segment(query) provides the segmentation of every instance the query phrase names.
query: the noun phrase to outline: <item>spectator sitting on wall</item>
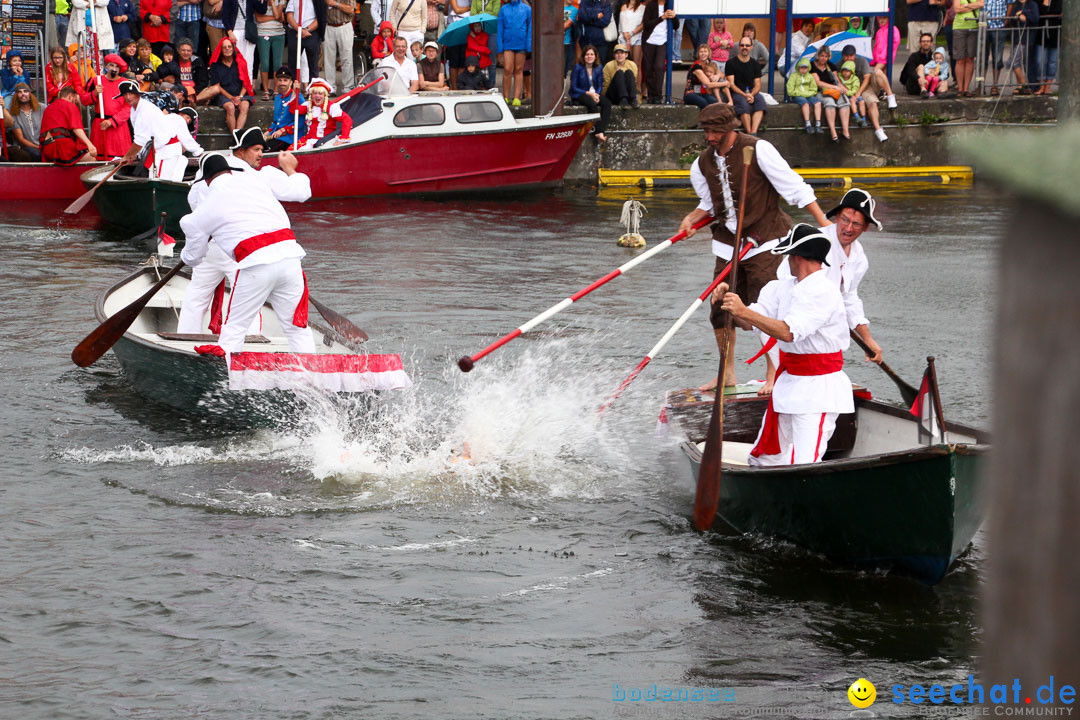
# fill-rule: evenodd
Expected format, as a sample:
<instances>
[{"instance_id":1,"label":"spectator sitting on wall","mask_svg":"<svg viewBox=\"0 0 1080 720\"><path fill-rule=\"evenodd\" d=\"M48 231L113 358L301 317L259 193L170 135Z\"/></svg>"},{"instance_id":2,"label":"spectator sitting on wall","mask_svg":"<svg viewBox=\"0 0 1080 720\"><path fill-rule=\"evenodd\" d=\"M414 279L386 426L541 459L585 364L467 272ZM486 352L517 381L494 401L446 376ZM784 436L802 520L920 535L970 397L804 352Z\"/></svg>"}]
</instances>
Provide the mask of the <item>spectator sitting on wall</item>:
<instances>
[{"instance_id":1,"label":"spectator sitting on wall","mask_svg":"<svg viewBox=\"0 0 1080 720\"><path fill-rule=\"evenodd\" d=\"M921 95L925 98L928 94L924 72L924 67L926 63L932 60L933 38L929 33L924 33L919 40L919 49L910 55L900 74L900 81L909 95Z\"/></svg>"},{"instance_id":2,"label":"spectator sitting on wall","mask_svg":"<svg viewBox=\"0 0 1080 720\"><path fill-rule=\"evenodd\" d=\"M423 57L423 46L420 41L413 41L410 46L410 55L414 62L419 63Z\"/></svg>"},{"instance_id":3,"label":"spectator sitting on wall","mask_svg":"<svg viewBox=\"0 0 1080 720\"><path fill-rule=\"evenodd\" d=\"M843 138L850 140L849 122L850 108L845 89L841 86L837 67L829 60L831 53L828 47L822 47L818 51L811 66L811 72L815 75L819 88L819 96L824 108L826 120L829 127L831 138L834 143L839 141L836 129L836 115L839 108Z\"/></svg>"},{"instance_id":4,"label":"spectator sitting on wall","mask_svg":"<svg viewBox=\"0 0 1080 720\"><path fill-rule=\"evenodd\" d=\"M458 74L457 90L487 91L491 89L491 85L488 80L487 73L480 72L479 63L479 56L471 55L465 59L465 70Z\"/></svg>"},{"instance_id":5,"label":"spectator sitting on wall","mask_svg":"<svg viewBox=\"0 0 1080 720\"><path fill-rule=\"evenodd\" d=\"M872 67L863 57L857 55L854 45L845 45L842 51L842 63L853 62L855 67L855 74L859 82L858 98L865 103L866 111L866 117L874 127L875 135L880 142L885 142L888 138L880 124L879 101L879 92L886 92L889 107L896 107L895 97L891 92L884 71L876 66Z\"/></svg>"},{"instance_id":6,"label":"spectator sitting on wall","mask_svg":"<svg viewBox=\"0 0 1080 720\"><path fill-rule=\"evenodd\" d=\"M253 90L248 69L243 57L237 52L233 43L228 37L223 37L211 58L208 87L198 94L198 102L205 104L214 104L225 108L225 117L227 126L230 132L245 127L249 107L254 101Z\"/></svg>"},{"instance_id":7,"label":"spectator sitting on wall","mask_svg":"<svg viewBox=\"0 0 1080 720\"><path fill-rule=\"evenodd\" d=\"M159 78L156 72L162 61L157 55L153 54L150 43L144 39L139 39L136 43L136 56L128 65L129 71L133 72L140 83L140 90L147 91L159 82Z\"/></svg>"},{"instance_id":8,"label":"spectator sitting on wall","mask_svg":"<svg viewBox=\"0 0 1080 720\"><path fill-rule=\"evenodd\" d=\"M687 105L693 105L699 108L703 108L720 100L719 92L728 92L730 98L729 84L726 78L721 80L710 77L707 66L711 66L710 58L711 52L707 44L698 46L696 58L688 71L683 101Z\"/></svg>"},{"instance_id":9,"label":"spectator sitting on wall","mask_svg":"<svg viewBox=\"0 0 1080 720\"><path fill-rule=\"evenodd\" d=\"M879 27L874 37L873 54L871 65L874 72L874 84L878 85L878 90L886 92L888 108L892 109L897 106L896 101L887 72L888 64L888 35L887 31L888 23L887 15L879 18ZM893 45L892 54L892 61L894 64L900 42L899 30L894 26L892 30ZM852 54L854 57L854 46L844 46L852 48Z\"/></svg>"},{"instance_id":10,"label":"spectator sitting on wall","mask_svg":"<svg viewBox=\"0 0 1080 720\"><path fill-rule=\"evenodd\" d=\"M949 65L944 47L937 47L934 52L932 60L924 65L924 72L927 83L928 96L933 97L948 90L950 76Z\"/></svg>"},{"instance_id":11,"label":"spectator sitting on wall","mask_svg":"<svg viewBox=\"0 0 1080 720\"><path fill-rule=\"evenodd\" d=\"M601 143L606 141L605 131L612 107L611 101L603 94L603 72L597 61L596 49L589 44L583 51L582 61L571 70L569 95L572 102L586 107L590 113L600 113L600 120L594 125L593 132L594 138Z\"/></svg>"},{"instance_id":12,"label":"spectator sitting on wall","mask_svg":"<svg viewBox=\"0 0 1080 720\"><path fill-rule=\"evenodd\" d=\"M725 70L736 116L740 118L745 132L753 135L757 133L766 111L766 104L760 93L762 67L751 56L754 41L752 35L743 35L738 44L738 55L728 61ZM752 31L753 26L749 25Z\"/></svg>"},{"instance_id":13,"label":"spectator sitting on wall","mask_svg":"<svg viewBox=\"0 0 1080 720\"><path fill-rule=\"evenodd\" d=\"M866 106L860 94L860 81L855 72L855 65L854 61L849 60L842 62L839 74L840 83L852 110L853 117L858 124L863 127L868 126L865 118Z\"/></svg>"},{"instance_id":14,"label":"spectator sitting on wall","mask_svg":"<svg viewBox=\"0 0 1080 720\"><path fill-rule=\"evenodd\" d=\"M613 105L639 107L637 77L639 71L637 66L629 57L628 47L621 43L614 47L614 59L604 65L603 72L604 94Z\"/></svg>"},{"instance_id":15,"label":"spectator sitting on wall","mask_svg":"<svg viewBox=\"0 0 1080 720\"><path fill-rule=\"evenodd\" d=\"M439 49L438 44L432 40L425 43L423 50L425 56L418 64L419 86L420 91L440 91L449 90L446 80L442 62L438 59Z\"/></svg>"},{"instance_id":16,"label":"spectator sitting on wall","mask_svg":"<svg viewBox=\"0 0 1080 720\"><path fill-rule=\"evenodd\" d=\"M183 37L178 43L178 53L177 66L179 70L178 81L184 88L187 95L187 104L194 104L197 96L209 84L208 71L202 60L193 54L194 48L191 40Z\"/></svg>"},{"instance_id":17,"label":"spectator sitting on wall","mask_svg":"<svg viewBox=\"0 0 1080 720\"><path fill-rule=\"evenodd\" d=\"M78 162L91 161L97 155L97 150L85 133L78 103L78 93L71 86L65 86L59 92L56 100L46 107L42 116L39 136L42 160L60 165L70 165Z\"/></svg>"},{"instance_id":18,"label":"spectator sitting on wall","mask_svg":"<svg viewBox=\"0 0 1080 720\"><path fill-rule=\"evenodd\" d=\"M786 87L788 97L799 106L804 121L807 134L821 133L821 115L822 107L816 76L810 72L811 63L809 58L802 58L797 63L795 72L788 75ZM814 124L811 126L810 113L812 106L814 114Z\"/></svg>"},{"instance_id":19,"label":"spectator sitting on wall","mask_svg":"<svg viewBox=\"0 0 1080 720\"><path fill-rule=\"evenodd\" d=\"M267 152L278 152L289 149L294 140L293 129L296 116L289 108L294 98L294 76L287 66L281 66L275 73L275 91L273 120L268 129L267 142L265 148ZM300 138L306 134L306 115L299 115L299 122ZM297 98L302 105L305 99L300 94Z\"/></svg>"},{"instance_id":20,"label":"spectator sitting on wall","mask_svg":"<svg viewBox=\"0 0 1080 720\"><path fill-rule=\"evenodd\" d=\"M126 64L129 72L132 72L131 68L137 63L137 45L135 39L127 39L120 42L118 48L117 53Z\"/></svg>"}]
</instances>

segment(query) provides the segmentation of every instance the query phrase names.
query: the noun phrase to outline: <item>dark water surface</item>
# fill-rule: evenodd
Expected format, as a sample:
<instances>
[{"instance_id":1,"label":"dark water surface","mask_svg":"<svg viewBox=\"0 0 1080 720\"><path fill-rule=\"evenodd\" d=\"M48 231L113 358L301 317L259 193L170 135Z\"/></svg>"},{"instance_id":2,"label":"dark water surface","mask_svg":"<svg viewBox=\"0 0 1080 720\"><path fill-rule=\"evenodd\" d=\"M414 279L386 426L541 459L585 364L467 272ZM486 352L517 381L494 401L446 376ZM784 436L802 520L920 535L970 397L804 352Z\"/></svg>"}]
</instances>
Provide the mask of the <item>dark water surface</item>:
<instances>
[{"instance_id":1,"label":"dark water surface","mask_svg":"<svg viewBox=\"0 0 1080 720\"><path fill-rule=\"evenodd\" d=\"M615 245L623 194L562 191L519 201L377 200L315 204L292 213L314 294L370 332L373 350L402 353L415 388L384 399L363 423L338 409L313 404L293 429L248 431L177 417L132 393L111 354L87 371L71 366L69 350L92 326L92 302L147 255L91 221L58 222L61 205L0 206L0 307L3 359L1 423L6 447L0 494L0 718L490 718L715 717L776 710L778 716L847 717L846 686L861 676L878 685L877 716L895 714L887 689L894 683L950 683L972 671L979 632L975 603L984 556L979 544L936 589L888 575L847 570L777 543L751 538L702 536L689 530L690 496L674 439L652 436L664 390L701 383L714 373L717 353L702 310L600 422L594 410L710 280L712 261L704 236L676 245L461 375L453 364L633 256ZM927 354L936 354L947 418L985 426L989 421L988 379L997 239L986 235L1006 213L989 189L903 189L879 198L884 232L864 235L872 266L862 291L875 334L897 372L916 384ZM613 692L653 685L734 689L730 703L618 703ZM641 195L648 209L641 232L654 244L669 236L694 201L689 191ZM899 399L889 379L850 350L847 372L879 397ZM476 462L453 463L449 453L468 439ZM820 193L827 208L841 193ZM741 367L740 380L764 372Z\"/></svg>"}]
</instances>

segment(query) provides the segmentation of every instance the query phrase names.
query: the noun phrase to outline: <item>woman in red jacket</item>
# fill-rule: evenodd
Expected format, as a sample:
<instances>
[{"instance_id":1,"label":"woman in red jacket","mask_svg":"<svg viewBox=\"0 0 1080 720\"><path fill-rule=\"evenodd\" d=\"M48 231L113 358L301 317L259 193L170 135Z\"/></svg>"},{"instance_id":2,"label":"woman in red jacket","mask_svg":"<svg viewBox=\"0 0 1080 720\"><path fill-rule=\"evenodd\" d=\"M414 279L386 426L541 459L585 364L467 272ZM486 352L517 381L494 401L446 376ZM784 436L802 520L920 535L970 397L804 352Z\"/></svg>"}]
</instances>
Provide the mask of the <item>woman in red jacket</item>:
<instances>
[{"instance_id":1,"label":"woman in red jacket","mask_svg":"<svg viewBox=\"0 0 1080 720\"><path fill-rule=\"evenodd\" d=\"M152 52L160 57L162 47L170 42L170 13L172 6L172 0L141 0L139 7L142 24L143 37L151 43Z\"/></svg>"}]
</instances>

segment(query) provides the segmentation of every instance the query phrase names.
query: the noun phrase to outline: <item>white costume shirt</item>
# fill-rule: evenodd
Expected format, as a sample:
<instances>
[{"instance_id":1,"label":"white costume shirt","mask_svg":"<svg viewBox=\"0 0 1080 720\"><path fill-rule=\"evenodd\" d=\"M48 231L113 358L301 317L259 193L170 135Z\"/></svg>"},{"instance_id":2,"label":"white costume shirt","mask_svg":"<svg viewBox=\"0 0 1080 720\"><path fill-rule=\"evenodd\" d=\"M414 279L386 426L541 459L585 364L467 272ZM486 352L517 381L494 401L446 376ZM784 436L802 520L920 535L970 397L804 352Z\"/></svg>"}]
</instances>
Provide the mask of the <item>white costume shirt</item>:
<instances>
[{"instance_id":1,"label":"white costume shirt","mask_svg":"<svg viewBox=\"0 0 1080 720\"><path fill-rule=\"evenodd\" d=\"M379 67L389 67L395 70L398 76L404 83L407 88L411 88L411 83L419 81L418 70L415 61L407 56L404 58L403 62L399 64L393 54L383 57L379 64ZM424 0L417 0L418 3Z\"/></svg>"},{"instance_id":2,"label":"white costume shirt","mask_svg":"<svg viewBox=\"0 0 1080 720\"><path fill-rule=\"evenodd\" d=\"M847 349L850 343L843 301L838 288L822 268L800 281L793 278L772 281L762 289L758 301L750 305L750 309L774 319L784 320L793 335L793 342L778 341L777 345L784 353L815 354L841 352ZM775 382L772 399L775 412L792 414L829 412L844 413L854 412L851 381L841 369L837 372L815 376L798 376L786 372L778 375Z\"/></svg>"},{"instance_id":3,"label":"white costume shirt","mask_svg":"<svg viewBox=\"0 0 1080 720\"><path fill-rule=\"evenodd\" d=\"M155 127L153 132L155 152L159 159L165 156L179 156L184 149L197 158L203 153L203 149L194 139L191 135L183 115L171 113L165 114L160 112L160 119L155 120ZM173 137L178 139L179 143L169 144ZM144 104L140 101L140 107Z\"/></svg>"},{"instance_id":4,"label":"white costume shirt","mask_svg":"<svg viewBox=\"0 0 1080 720\"><path fill-rule=\"evenodd\" d=\"M860 325L869 325L869 321L865 316L863 304L858 294L858 288L869 267L868 259L860 242L856 240L850 245L850 254L845 253L837 237L837 225L830 225L819 230L832 241L827 261L830 266L822 268L839 288L844 302L849 330L853 330ZM786 255L777 269L777 279L786 279L791 277L788 261Z\"/></svg>"},{"instance_id":5,"label":"white costume shirt","mask_svg":"<svg viewBox=\"0 0 1080 720\"><path fill-rule=\"evenodd\" d=\"M202 168L200 168L191 184L188 195L188 203L191 210L194 211L205 197L209 191L209 187L203 179L202 172ZM228 165L235 171L243 171L252 170L251 166L247 163L239 158L231 154L221 154L226 160Z\"/></svg>"},{"instance_id":6,"label":"white costume shirt","mask_svg":"<svg viewBox=\"0 0 1080 720\"><path fill-rule=\"evenodd\" d=\"M226 255L234 259L237 245L251 237L291 228L290 221L281 201L303 202L311 197L310 180L304 173L286 174L277 168L267 167L257 172L219 174L209 185L209 190L193 212L183 217L180 222L187 240L181 258L188 266L196 267L206 254L210 235ZM257 249L238 263L240 269L257 265L273 263L283 259L304 257L305 253L296 240L285 240Z\"/></svg>"},{"instance_id":7,"label":"white costume shirt","mask_svg":"<svg viewBox=\"0 0 1080 720\"><path fill-rule=\"evenodd\" d=\"M134 142L141 146L145 146L151 139L158 135L159 119L163 117L162 111L153 103L145 99L140 99L139 103L133 108L129 117L133 132L132 137Z\"/></svg>"},{"instance_id":8,"label":"white costume shirt","mask_svg":"<svg viewBox=\"0 0 1080 720\"><path fill-rule=\"evenodd\" d=\"M760 139L755 146L754 160L777 192L787 203L802 208L817 200L813 190L788 164L772 144ZM714 152L717 158L721 184L726 206L726 215L720 219L731 234L737 231L737 217L725 157ZM713 204L707 181L699 165L699 160L695 159L690 172L692 185L700 200L697 209L713 214ZM725 260L730 259L733 253L732 246L713 240L712 245L713 254ZM773 247L770 239L748 253L748 258Z\"/></svg>"}]
</instances>

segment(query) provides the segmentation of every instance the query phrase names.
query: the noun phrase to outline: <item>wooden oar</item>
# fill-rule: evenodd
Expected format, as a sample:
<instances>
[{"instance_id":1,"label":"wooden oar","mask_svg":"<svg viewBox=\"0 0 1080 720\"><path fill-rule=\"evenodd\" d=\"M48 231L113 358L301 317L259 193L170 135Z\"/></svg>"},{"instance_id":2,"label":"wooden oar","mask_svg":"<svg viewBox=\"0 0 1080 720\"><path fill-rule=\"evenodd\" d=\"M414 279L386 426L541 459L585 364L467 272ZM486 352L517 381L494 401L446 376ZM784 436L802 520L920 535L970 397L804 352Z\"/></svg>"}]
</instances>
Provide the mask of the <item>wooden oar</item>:
<instances>
[{"instance_id":1,"label":"wooden oar","mask_svg":"<svg viewBox=\"0 0 1080 720\"><path fill-rule=\"evenodd\" d=\"M313 298L309 296L309 301L329 324L333 329L345 338L354 343L361 343L367 341L369 338L365 332L342 315L332 310Z\"/></svg>"},{"instance_id":2,"label":"wooden oar","mask_svg":"<svg viewBox=\"0 0 1080 720\"><path fill-rule=\"evenodd\" d=\"M92 198L95 192L124 165L121 163L116 165L105 177L89 190L82 195L66 208L64 209L64 213L69 214L76 214L81 211Z\"/></svg>"},{"instance_id":3,"label":"wooden oar","mask_svg":"<svg viewBox=\"0 0 1080 720\"><path fill-rule=\"evenodd\" d=\"M150 289L139 298L107 319L78 344L72 352L71 357L74 363L80 367L86 367L94 363L120 339L153 297L185 266L181 260Z\"/></svg>"},{"instance_id":4,"label":"wooden oar","mask_svg":"<svg viewBox=\"0 0 1080 720\"><path fill-rule=\"evenodd\" d=\"M686 233L682 231L636 257L546 310L474 355L460 358L457 365L464 372L470 372L477 361L565 309L578 300L658 253L686 238ZM695 230L705 226L714 221L713 216L706 216L692 226Z\"/></svg>"},{"instance_id":5,"label":"wooden oar","mask_svg":"<svg viewBox=\"0 0 1080 720\"><path fill-rule=\"evenodd\" d=\"M693 525L700 531L707 530L713 526L718 506L721 485L723 426L724 384L728 360L729 339L733 330L731 313L726 314L723 339L721 344L718 379L718 385L702 460L699 470L693 518ZM742 246L742 236L749 170L755 149L752 145L745 148L743 154L744 163L734 247L729 286L733 289L737 287L739 259Z\"/></svg>"},{"instance_id":6,"label":"wooden oar","mask_svg":"<svg viewBox=\"0 0 1080 720\"><path fill-rule=\"evenodd\" d=\"M658 354L667 343L705 301L713 291L728 275L732 267L732 263L730 262L688 308L676 322L662 337L643 359L618 387L597 413L602 413L611 406L626 388ZM740 261L756 244L751 242L745 244L739 256Z\"/></svg>"},{"instance_id":7,"label":"wooden oar","mask_svg":"<svg viewBox=\"0 0 1080 720\"><path fill-rule=\"evenodd\" d=\"M901 395L902 400L909 406L913 404L918 394L918 390L903 380L883 361L877 364L896 385ZM869 356L873 356L873 352L856 332L852 330L850 333L852 340Z\"/></svg>"}]
</instances>

